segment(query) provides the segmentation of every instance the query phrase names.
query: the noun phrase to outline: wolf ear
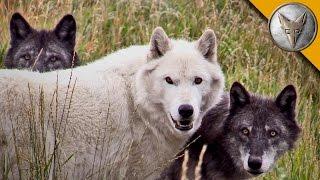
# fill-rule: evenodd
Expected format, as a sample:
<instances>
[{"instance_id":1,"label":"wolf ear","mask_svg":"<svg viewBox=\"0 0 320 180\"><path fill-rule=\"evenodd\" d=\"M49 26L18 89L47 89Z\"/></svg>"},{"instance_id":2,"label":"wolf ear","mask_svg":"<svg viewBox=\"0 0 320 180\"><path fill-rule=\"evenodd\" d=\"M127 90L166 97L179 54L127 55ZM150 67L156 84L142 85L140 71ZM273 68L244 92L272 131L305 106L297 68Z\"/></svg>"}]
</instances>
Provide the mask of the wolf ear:
<instances>
[{"instance_id":1,"label":"wolf ear","mask_svg":"<svg viewBox=\"0 0 320 180\"><path fill-rule=\"evenodd\" d=\"M250 103L250 96L246 89L238 82L234 82L230 90L230 105L231 109L234 109L238 107L241 107L249 103Z\"/></svg>"},{"instance_id":2,"label":"wolf ear","mask_svg":"<svg viewBox=\"0 0 320 180\"><path fill-rule=\"evenodd\" d=\"M170 40L163 29L164 28L158 27L156 28L155 28L151 37L150 42L150 53L148 59L153 59L158 58L164 55L170 48Z\"/></svg>"},{"instance_id":3,"label":"wolf ear","mask_svg":"<svg viewBox=\"0 0 320 180\"><path fill-rule=\"evenodd\" d=\"M198 48L202 55L208 60L212 62L217 61L217 42L215 34L213 30L209 29L205 31L199 39L198 42Z\"/></svg>"},{"instance_id":4,"label":"wolf ear","mask_svg":"<svg viewBox=\"0 0 320 180\"><path fill-rule=\"evenodd\" d=\"M67 43L74 47L75 46L76 30L76 22L73 16L69 14L68 14L64 16L56 26L54 30L55 35L56 35L59 40L65 43Z\"/></svg>"},{"instance_id":5,"label":"wolf ear","mask_svg":"<svg viewBox=\"0 0 320 180\"><path fill-rule=\"evenodd\" d=\"M14 13L12 16L10 23L10 27L11 39L12 41L21 40L25 39L32 31L32 28L28 23L23 17L22 15L18 13Z\"/></svg>"},{"instance_id":6,"label":"wolf ear","mask_svg":"<svg viewBox=\"0 0 320 180\"><path fill-rule=\"evenodd\" d=\"M275 103L276 101L276 105L280 108L281 111L285 113L291 118L293 118L295 114L295 108L297 96L295 88L293 85L288 85L283 89L277 97Z\"/></svg>"},{"instance_id":7,"label":"wolf ear","mask_svg":"<svg viewBox=\"0 0 320 180\"><path fill-rule=\"evenodd\" d=\"M298 24L302 26L306 21L307 15L305 11L303 14L298 17L295 21L296 23L300 23Z\"/></svg>"},{"instance_id":8,"label":"wolf ear","mask_svg":"<svg viewBox=\"0 0 320 180\"><path fill-rule=\"evenodd\" d=\"M280 13L278 13L278 17L281 25L286 24L289 22L290 22L290 20Z\"/></svg>"}]
</instances>

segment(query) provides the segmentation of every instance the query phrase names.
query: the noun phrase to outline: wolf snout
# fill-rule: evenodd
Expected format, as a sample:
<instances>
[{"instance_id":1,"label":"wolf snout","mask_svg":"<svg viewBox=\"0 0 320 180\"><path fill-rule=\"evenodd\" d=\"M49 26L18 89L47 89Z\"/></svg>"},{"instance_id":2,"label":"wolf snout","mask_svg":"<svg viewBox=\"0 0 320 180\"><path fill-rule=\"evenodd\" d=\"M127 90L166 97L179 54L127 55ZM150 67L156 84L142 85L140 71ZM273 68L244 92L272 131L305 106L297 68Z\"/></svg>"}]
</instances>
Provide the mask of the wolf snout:
<instances>
[{"instance_id":1,"label":"wolf snout","mask_svg":"<svg viewBox=\"0 0 320 180\"><path fill-rule=\"evenodd\" d=\"M249 172L252 174L257 175L262 173L262 171L260 170L262 166L262 158L258 156L250 156L248 160L248 165L250 169Z\"/></svg>"},{"instance_id":2,"label":"wolf snout","mask_svg":"<svg viewBox=\"0 0 320 180\"><path fill-rule=\"evenodd\" d=\"M187 131L193 128L193 119L192 117L194 113L194 107L188 104L183 104L179 106L178 111L180 118L176 119L174 119L171 115L171 118L174 124L175 124L175 128L180 130L181 131Z\"/></svg>"},{"instance_id":3,"label":"wolf snout","mask_svg":"<svg viewBox=\"0 0 320 180\"><path fill-rule=\"evenodd\" d=\"M192 116L194 111L193 106L192 106L188 104L182 104L184 105L180 105L178 109L179 114L182 118L186 119L191 117Z\"/></svg>"},{"instance_id":4,"label":"wolf snout","mask_svg":"<svg viewBox=\"0 0 320 180\"><path fill-rule=\"evenodd\" d=\"M260 157L254 156L250 156L248 162L248 166L253 170L259 170L261 168L262 164L262 158Z\"/></svg>"}]
</instances>

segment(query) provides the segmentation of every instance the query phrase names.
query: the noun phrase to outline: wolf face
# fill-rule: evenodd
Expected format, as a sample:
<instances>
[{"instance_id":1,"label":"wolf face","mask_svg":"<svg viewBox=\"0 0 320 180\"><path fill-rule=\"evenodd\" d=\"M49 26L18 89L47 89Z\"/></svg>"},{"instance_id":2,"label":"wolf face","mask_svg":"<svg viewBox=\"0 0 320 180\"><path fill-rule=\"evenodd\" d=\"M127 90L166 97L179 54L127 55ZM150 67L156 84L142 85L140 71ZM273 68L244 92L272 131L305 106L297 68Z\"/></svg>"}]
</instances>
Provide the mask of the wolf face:
<instances>
[{"instance_id":1,"label":"wolf face","mask_svg":"<svg viewBox=\"0 0 320 180\"><path fill-rule=\"evenodd\" d=\"M226 135L225 143L226 143L230 154L238 168L243 169L251 175L258 175L266 172L271 169L275 162L283 153L292 148L294 143L297 139L300 130L295 120L295 107L297 95L295 89L292 85L285 87L275 100L263 99L250 96L243 86L236 82L232 87L230 93L230 113L227 119L224 131Z\"/></svg>"},{"instance_id":2,"label":"wolf face","mask_svg":"<svg viewBox=\"0 0 320 180\"><path fill-rule=\"evenodd\" d=\"M171 125L171 129L179 133L192 133L200 126L202 116L209 107L215 105L221 96L224 84L224 77L216 58L216 53L217 44L215 35L212 30L208 30L202 35L198 41L194 42L188 42L181 40L170 40L162 28L156 28L153 33L150 44L150 52L148 56L148 63L143 69L143 83L148 84L143 87L150 87L147 91L153 105L165 112L168 122L163 122Z\"/></svg>"},{"instance_id":3,"label":"wolf face","mask_svg":"<svg viewBox=\"0 0 320 180\"><path fill-rule=\"evenodd\" d=\"M269 171L278 158L289 149L293 147L299 135L300 129L295 120L295 109L296 95L295 88L291 85L285 87L275 100L264 98L254 95L250 95L241 84L235 82L231 88L229 96L226 94L222 96L222 100L214 107L209 110L204 117L200 128L193 135L185 145L189 155L187 162L187 171L185 175L190 179L194 179L196 169L202 149L206 144L206 148L201 166L201 179L247 179ZM172 164L163 171L160 179L180 179L182 175L182 167L185 160L184 156L187 151L181 151L177 156Z\"/></svg>"},{"instance_id":4,"label":"wolf face","mask_svg":"<svg viewBox=\"0 0 320 180\"><path fill-rule=\"evenodd\" d=\"M287 37L292 48L294 48L296 44L297 40L301 33L303 29L304 25L306 21L307 15L305 11L304 13L295 20L290 20L283 15L279 13L279 16L278 16L281 26L285 33Z\"/></svg>"},{"instance_id":5,"label":"wolf face","mask_svg":"<svg viewBox=\"0 0 320 180\"><path fill-rule=\"evenodd\" d=\"M32 28L24 18L18 13L14 13L10 22L11 46L5 58L4 64L7 68L30 69L34 71L42 72L68 68L78 65L78 57L74 50L76 33L76 23L72 15L68 15L64 16L53 30L49 31L44 30L38 31Z\"/></svg>"}]
</instances>

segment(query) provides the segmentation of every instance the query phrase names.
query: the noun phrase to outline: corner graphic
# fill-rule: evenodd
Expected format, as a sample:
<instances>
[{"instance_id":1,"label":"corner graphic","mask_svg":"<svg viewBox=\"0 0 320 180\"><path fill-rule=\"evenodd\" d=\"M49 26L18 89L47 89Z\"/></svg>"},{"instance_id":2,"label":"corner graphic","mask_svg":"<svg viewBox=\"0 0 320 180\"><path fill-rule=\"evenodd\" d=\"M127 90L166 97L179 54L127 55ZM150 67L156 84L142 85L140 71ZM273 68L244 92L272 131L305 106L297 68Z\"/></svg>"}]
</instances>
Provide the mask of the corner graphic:
<instances>
[{"instance_id":1,"label":"corner graphic","mask_svg":"<svg viewBox=\"0 0 320 180\"><path fill-rule=\"evenodd\" d=\"M312 11L304 5L299 3L289 3L281 6L276 9L273 14L269 22L269 30L273 40L277 46L287 51L299 51L309 46L313 41L316 35L317 29L317 23Z\"/></svg>"}]
</instances>

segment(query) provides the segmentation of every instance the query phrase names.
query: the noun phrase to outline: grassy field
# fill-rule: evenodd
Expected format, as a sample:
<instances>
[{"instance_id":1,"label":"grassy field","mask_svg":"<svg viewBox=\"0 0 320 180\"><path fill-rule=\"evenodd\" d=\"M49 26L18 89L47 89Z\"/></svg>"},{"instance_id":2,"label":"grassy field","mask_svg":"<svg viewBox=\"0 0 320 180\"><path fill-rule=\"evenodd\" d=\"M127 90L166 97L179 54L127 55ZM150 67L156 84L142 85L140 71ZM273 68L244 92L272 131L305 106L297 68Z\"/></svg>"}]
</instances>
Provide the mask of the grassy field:
<instances>
[{"instance_id":1,"label":"grassy field","mask_svg":"<svg viewBox=\"0 0 320 180\"><path fill-rule=\"evenodd\" d=\"M241 81L251 91L266 95L275 96L286 84L293 84L297 87L299 96L297 112L299 122L304 130L295 150L280 160L274 170L260 179L297 179L301 180L320 179L320 91L319 87L320 73L305 59L300 55L283 51L276 47L272 42L267 27L267 22L248 2L232 0L216 0L212 1L206 0L187 1L183 0L167 1L144 1L140 0L128 1L107 0L103 1L59 0L55 1L37 0L1 0L0 5L0 63L2 62L10 40L8 25L12 14L17 11L22 13L32 26L38 28L52 28L65 13L71 13L75 16L78 28L77 35L77 50L83 65L113 51L134 44L147 44L152 31L157 26L162 26L170 37L185 38L193 40L199 37L206 28L211 27L216 33L219 41L218 54L219 61L222 65L227 81L227 90L234 81Z\"/></svg>"}]
</instances>

